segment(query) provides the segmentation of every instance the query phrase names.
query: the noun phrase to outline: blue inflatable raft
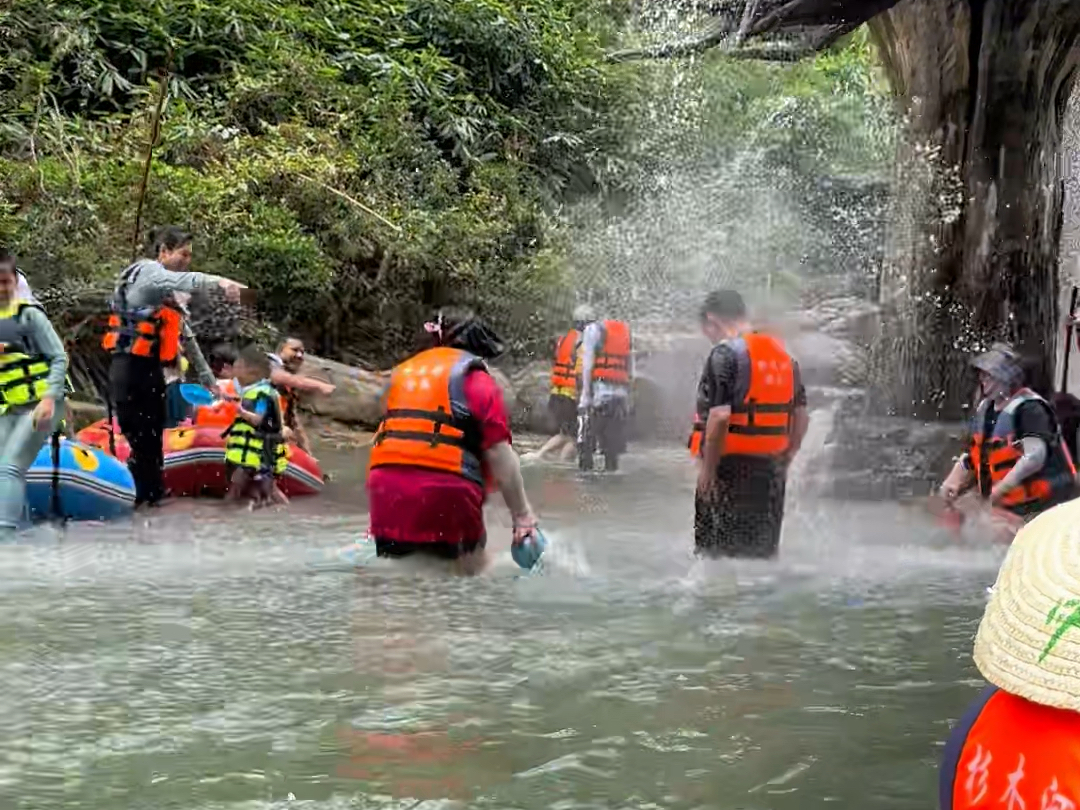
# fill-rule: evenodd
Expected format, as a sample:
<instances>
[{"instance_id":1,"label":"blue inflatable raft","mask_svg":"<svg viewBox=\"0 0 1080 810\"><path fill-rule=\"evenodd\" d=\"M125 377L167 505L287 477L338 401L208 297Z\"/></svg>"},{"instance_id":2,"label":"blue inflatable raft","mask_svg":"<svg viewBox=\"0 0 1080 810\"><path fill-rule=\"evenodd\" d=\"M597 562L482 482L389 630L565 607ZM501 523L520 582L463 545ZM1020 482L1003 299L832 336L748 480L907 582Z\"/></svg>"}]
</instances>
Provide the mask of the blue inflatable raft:
<instances>
[{"instance_id":1,"label":"blue inflatable raft","mask_svg":"<svg viewBox=\"0 0 1080 810\"><path fill-rule=\"evenodd\" d=\"M54 475L52 442L46 442L27 473L27 500L32 520L62 517L73 520L108 520L131 514L135 496L133 479L126 465L103 451L77 442L61 439L59 449L59 465ZM54 504L54 477L58 496L58 503Z\"/></svg>"}]
</instances>

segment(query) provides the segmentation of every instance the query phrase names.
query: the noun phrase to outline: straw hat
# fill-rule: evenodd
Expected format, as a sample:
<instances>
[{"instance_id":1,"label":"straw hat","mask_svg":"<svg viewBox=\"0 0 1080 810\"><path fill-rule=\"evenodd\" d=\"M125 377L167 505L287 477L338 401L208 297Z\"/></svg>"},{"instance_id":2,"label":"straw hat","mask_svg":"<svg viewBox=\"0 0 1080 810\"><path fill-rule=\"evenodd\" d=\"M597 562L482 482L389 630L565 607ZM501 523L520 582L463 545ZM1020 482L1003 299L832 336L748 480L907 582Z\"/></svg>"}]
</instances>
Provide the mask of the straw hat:
<instances>
[{"instance_id":1,"label":"straw hat","mask_svg":"<svg viewBox=\"0 0 1080 810\"><path fill-rule=\"evenodd\" d=\"M974 660L979 670L988 681L1006 691L1045 705L1080 711L1080 500L1074 500L1047 511L1032 521L1017 534L1000 571L975 640Z\"/></svg>"}]
</instances>

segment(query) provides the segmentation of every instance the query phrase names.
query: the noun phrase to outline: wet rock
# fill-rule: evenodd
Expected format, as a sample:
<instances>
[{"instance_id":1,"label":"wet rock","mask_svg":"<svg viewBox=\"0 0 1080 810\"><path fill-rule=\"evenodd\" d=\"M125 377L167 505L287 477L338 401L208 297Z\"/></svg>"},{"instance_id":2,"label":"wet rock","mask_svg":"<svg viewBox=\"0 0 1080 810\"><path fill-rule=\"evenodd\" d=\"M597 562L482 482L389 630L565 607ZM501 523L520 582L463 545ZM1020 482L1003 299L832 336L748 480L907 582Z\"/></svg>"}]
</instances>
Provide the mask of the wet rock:
<instances>
[{"instance_id":1,"label":"wet rock","mask_svg":"<svg viewBox=\"0 0 1080 810\"><path fill-rule=\"evenodd\" d=\"M829 497L864 500L895 500L927 495L934 491L952 466L954 458L962 452L966 425L953 423L927 423L914 420L867 415L864 397L851 397L842 401L836 412L832 429L826 443L826 454L822 465L828 472L822 494Z\"/></svg>"},{"instance_id":2,"label":"wet rock","mask_svg":"<svg viewBox=\"0 0 1080 810\"><path fill-rule=\"evenodd\" d=\"M818 332L803 332L788 338L786 344L793 357L798 361L804 384L816 386L844 385L857 386L865 382L867 372L865 351L849 341Z\"/></svg>"},{"instance_id":3,"label":"wet rock","mask_svg":"<svg viewBox=\"0 0 1080 810\"><path fill-rule=\"evenodd\" d=\"M824 300L805 313L805 318L813 322L822 333L860 345L869 345L879 333L881 312L880 307L869 301L852 296L843 296Z\"/></svg>"}]
</instances>

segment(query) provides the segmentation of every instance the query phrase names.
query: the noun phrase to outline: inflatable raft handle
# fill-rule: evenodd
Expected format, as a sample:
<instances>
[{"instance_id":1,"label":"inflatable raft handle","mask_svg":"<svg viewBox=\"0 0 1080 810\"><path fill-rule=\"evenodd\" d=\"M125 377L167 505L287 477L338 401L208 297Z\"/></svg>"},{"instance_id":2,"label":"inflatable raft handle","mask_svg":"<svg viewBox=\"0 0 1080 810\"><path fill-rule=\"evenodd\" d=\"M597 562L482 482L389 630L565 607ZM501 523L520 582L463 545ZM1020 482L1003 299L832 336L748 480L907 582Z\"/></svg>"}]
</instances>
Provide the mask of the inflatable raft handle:
<instances>
[{"instance_id":1,"label":"inflatable raft handle","mask_svg":"<svg viewBox=\"0 0 1080 810\"><path fill-rule=\"evenodd\" d=\"M180 385L180 393L184 400L190 404L197 407L214 405L216 399L213 393L208 389L198 384L190 383L184 383Z\"/></svg>"}]
</instances>

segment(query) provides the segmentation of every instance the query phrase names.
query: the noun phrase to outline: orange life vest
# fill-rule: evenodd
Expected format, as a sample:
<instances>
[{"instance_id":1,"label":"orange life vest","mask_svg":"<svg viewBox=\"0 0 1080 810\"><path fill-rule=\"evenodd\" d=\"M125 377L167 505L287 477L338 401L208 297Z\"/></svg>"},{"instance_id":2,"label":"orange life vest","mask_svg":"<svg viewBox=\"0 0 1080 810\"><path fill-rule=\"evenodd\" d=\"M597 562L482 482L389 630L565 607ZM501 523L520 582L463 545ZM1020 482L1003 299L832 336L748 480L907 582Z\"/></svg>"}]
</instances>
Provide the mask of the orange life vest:
<instances>
[{"instance_id":1,"label":"orange life vest","mask_svg":"<svg viewBox=\"0 0 1080 810\"><path fill-rule=\"evenodd\" d=\"M458 474L481 487L485 485L481 460L479 426L469 410L464 391L465 378L473 371L486 371L486 366L480 358L458 349L439 347L422 352L396 367L392 372L386 399L386 411L374 438L368 470L383 466L409 466Z\"/></svg>"},{"instance_id":2,"label":"orange life vest","mask_svg":"<svg viewBox=\"0 0 1080 810\"><path fill-rule=\"evenodd\" d=\"M237 418L239 410L239 401L221 400L212 405L198 407L195 411L194 422L195 426L205 426L226 428L231 426ZM218 383L219 387L223 393L233 397L238 397L235 380L225 380Z\"/></svg>"},{"instance_id":3,"label":"orange life vest","mask_svg":"<svg viewBox=\"0 0 1080 810\"><path fill-rule=\"evenodd\" d=\"M734 348L738 365L737 379L745 390L736 392L737 401L733 405L722 455L778 456L788 450L795 404L795 385L793 361L779 339L763 333L746 333L729 344ZM700 456L706 420L696 413L689 444L692 453Z\"/></svg>"},{"instance_id":4,"label":"orange life vest","mask_svg":"<svg viewBox=\"0 0 1080 810\"><path fill-rule=\"evenodd\" d=\"M629 326L625 321L607 320L603 322L603 339L600 350L596 354L592 374L593 380L602 380L616 384L628 385L630 381L631 335Z\"/></svg>"},{"instance_id":5,"label":"orange life vest","mask_svg":"<svg viewBox=\"0 0 1080 810\"><path fill-rule=\"evenodd\" d=\"M102 341L102 347L110 353L125 354L158 359L161 363L170 363L175 360L179 352L181 339L183 316L179 310L169 305L128 309L126 301L126 288L135 281L140 271L140 265L134 264L125 270L122 274L113 299L107 325L107 331Z\"/></svg>"},{"instance_id":6,"label":"orange life vest","mask_svg":"<svg viewBox=\"0 0 1080 810\"><path fill-rule=\"evenodd\" d=\"M1033 703L1023 698L991 687L985 691L953 731L945 750L939 781L939 802L942 810L1077 810L1080 806L1080 713Z\"/></svg>"},{"instance_id":7,"label":"orange life vest","mask_svg":"<svg viewBox=\"0 0 1080 810\"><path fill-rule=\"evenodd\" d=\"M1003 479L1023 455L1022 442L1016 438L1016 412L1021 405L1036 401L1053 413L1050 405L1039 395L1027 388L1019 390L999 413L990 436L983 435L988 409L994 407L991 401L983 400L973 418L971 443L969 454L981 495L988 498L994 485ZM1054 500L1075 490L1076 470L1062 438L1058 435L1050 444L1044 467L1004 495L1001 506L1011 510L1025 510ZM984 473L984 466L988 470L989 478Z\"/></svg>"},{"instance_id":8,"label":"orange life vest","mask_svg":"<svg viewBox=\"0 0 1080 810\"><path fill-rule=\"evenodd\" d=\"M579 337L577 330L571 329L558 342L551 374L551 393L574 398L577 392L577 382L575 366Z\"/></svg>"}]
</instances>

